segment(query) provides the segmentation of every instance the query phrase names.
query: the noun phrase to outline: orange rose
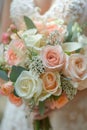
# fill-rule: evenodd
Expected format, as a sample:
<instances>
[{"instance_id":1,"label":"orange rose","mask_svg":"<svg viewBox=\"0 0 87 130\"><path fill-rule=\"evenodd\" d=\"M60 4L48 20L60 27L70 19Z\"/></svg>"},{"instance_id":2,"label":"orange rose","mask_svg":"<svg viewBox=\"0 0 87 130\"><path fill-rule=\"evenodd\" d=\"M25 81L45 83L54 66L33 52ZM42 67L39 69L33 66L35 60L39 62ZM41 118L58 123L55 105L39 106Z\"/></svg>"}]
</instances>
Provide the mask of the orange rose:
<instances>
[{"instance_id":1,"label":"orange rose","mask_svg":"<svg viewBox=\"0 0 87 130\"><path fill-rule=\"evenodd\" d=\"M1 91L3 95L8 96L12 91L13 93L14 88L12 84L12 82L8 81L10 82L4 83L1 87Z\"/></svg>"},{"instance_id":2,"label":"orange rose","mask_svg":"<svg viewBox=\"0 0 87 130\"><path fill-rule=\"evenodd\" d=\"M17 106L21 106L23 102L22 103L22 98L15 96L12 92L9 96L9 99L11 103L16 105Z\"/></svg>"},{"instance_id":3,"label":"orange rose","mask_svg":"<svg viewBox=\"0 0 87 130\"><path fill-rule=\"evenodd\" d=\"M64 60L65 56L63 51L60 45L53 46L47 45L49 46L44 47L42 51L41 52L41 56L44 66L49 69L56 69L56 67L59 71L63 66L64 64Z\"/></svg>"},{"instance_id":4,"label":"orange rose","mask_svg":"<svg viewBox=\"0 0 87 130\"><path fill-rule=\"evenodd\" d=\"M51 106L50 104L51 108L51 109L55 109L55 108L59 109L68 103L69 101L66 95L64 94L62 94L60 98L57 100L52 100L51 104L50 102Z\"/></svg>"},{"instance_id":5,"label":"orange rose","mask_svg":"<svg viewBox=\"0 0 87 130\"><path fill-rule=\"evenodd\" d=\"M60 81L59 84L56 76L53 72L46 72L42 77L43 82L44 90L50 93L55 94L56 93L58 95L60 95L60 91L58 91L60 86ZM60 78L59 76L58 78ZM58 92L59 93L57 93L57 92Z\"/></svg>"}]
</instances>

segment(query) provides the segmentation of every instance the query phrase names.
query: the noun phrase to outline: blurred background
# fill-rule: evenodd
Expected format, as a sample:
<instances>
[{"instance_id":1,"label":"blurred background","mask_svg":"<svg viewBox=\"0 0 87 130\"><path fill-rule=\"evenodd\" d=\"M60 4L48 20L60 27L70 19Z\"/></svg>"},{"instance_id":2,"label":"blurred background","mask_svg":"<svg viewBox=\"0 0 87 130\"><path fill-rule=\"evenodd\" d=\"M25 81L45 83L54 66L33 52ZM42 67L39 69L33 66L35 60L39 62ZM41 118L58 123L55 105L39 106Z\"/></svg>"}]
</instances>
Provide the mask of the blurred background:
<instances>
[{"instance_id":1,"label":"blurred background","mask_svg":"<svg viewBox=\"0 0 87 130\"><path fill-rule=\"evenodd\" d=\"M2 119L5 108L6 104L6 97L2 96L0 96L0 121L1 123L1 119ZM3 11L4 1L6 0L0 0L0 32L1 30L1 24Z\"/></svg>"}]
</instances>

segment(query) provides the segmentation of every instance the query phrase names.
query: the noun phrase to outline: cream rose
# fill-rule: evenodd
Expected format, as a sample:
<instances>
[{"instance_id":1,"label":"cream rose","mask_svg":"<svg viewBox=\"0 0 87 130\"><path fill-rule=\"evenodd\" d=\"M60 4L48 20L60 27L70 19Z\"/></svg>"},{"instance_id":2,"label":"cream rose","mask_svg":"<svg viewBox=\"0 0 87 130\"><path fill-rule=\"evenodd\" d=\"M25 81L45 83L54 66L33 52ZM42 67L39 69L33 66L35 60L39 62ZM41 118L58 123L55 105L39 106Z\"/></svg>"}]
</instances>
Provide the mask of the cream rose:
<instances>
[{"instance_id":1,"label":"cream rose","mask_svg":"<svg viewBox=\"0 0 87 130\"><path fill-rule=\"evenodd\" d=\"M41 94L42 90L42 82L40 78L33 76L31 72L29 71L23 71L18 78L15 84L15 89L17 93L20 97L22 97L26 99L30 99L34 96L37 97Z\"/></svg>"},{"instance_id":2,"label":"cream rose","mask_svg":"<svg viewBox=\"0 0 87 130\"><path fill-rule=\"evenodd\" d=\"M42 51L41 52L41 56L44 66L49 69L56 69L57 68L59 70L63 67L64 63L64 57L65 59L64 53L60 45L53 46L47 45L49 46L44 47Z\"/></svg>"},{"instance_id":3,"label":"cream rose","mask_svg":"<svg viewBox=\"0 0 87 130\"><path fill-rule=\"evenodd\" d=\"M87 59L84 55L78 54L72 54L68 59L66 63L65 71L65 75L69 77L74 81L78 82L82 80L85 80L87 77Z\"/></svg>"}]
</instances>

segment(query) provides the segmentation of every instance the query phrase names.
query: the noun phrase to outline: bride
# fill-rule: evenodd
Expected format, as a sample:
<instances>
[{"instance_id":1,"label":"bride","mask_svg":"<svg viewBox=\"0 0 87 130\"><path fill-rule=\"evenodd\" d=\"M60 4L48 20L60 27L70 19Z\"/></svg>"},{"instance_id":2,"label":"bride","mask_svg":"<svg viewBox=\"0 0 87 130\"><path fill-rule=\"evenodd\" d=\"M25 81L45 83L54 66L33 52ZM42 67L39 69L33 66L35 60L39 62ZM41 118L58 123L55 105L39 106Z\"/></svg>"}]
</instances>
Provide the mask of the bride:
<instances>
[{"instance_id":1,"label":"bride","mask_svg":"<svg viewBox=\"0 0 87 130\"><path fill-rule=\"evenodd\" d=\"M13 0L12 2L10 11L12 20L16 25L19 29L22 28L24 28L24 24L23 17L25 15L28 17L42 18L49 18L54 16L60 18L64 19L65 23L67 24L71 19L76 21L82 24L87 21L87 0L45 0ZM78 93L74 100L73 100L61 109L60 110L56 110L50 114L49 113L49 117L53 130L87 130L87 91L86 89ZM8 102L6 109L1 126L1 130L33 130L32 126L33 116L34 115L31 115L28 120L26 117L24 106L22 106L18 108ZM87 88L87 80L82 83L79 85L83 88ZM41 8L40 9L39 11L37 7Z\"/></svg>"}]
</instances>

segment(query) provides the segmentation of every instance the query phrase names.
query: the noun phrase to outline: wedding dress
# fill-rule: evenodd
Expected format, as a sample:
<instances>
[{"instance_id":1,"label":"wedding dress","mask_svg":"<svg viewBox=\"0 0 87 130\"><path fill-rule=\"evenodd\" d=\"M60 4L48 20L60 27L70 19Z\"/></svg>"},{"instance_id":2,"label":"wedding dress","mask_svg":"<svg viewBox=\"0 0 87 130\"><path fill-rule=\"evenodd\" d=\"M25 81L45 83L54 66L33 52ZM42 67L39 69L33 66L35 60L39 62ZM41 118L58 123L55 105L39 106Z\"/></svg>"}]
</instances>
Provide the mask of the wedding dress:
<instances>
[{"instance_id":1,"label":"wedding dress","mask_svg":"<svg viewBox=\"0 0 87 130\"><path fill-rule=\"evenodd\" d=\"M63 18L66 23L68 23L71 19L79 22L82 23L86 21L87 21L87 0L55 0L53 4L50 8L45 14L41 16L38 11L38 10L33 1L34 0L13 0L12 4L11 5L11 17L13 21L17 26L19 28L24 28L24 24L23 17L25 15L32 18L33 16L43 18L54 17L52 16ZM59 110L57 110L51 113L49 117L53 130L87 130L87 90L85 90L81 92L75 97L76 98ZM19 107L16 107L9 102L7 105L6 109L1 126L1 130L33 130L33 124L32 120L33 116L31 113L31 118L30 116L28 120L26 117L26 114L24 105L18 108ZM87 86L87 81L85 84L83 83L84 86Z\"/></svg>"}]
</instances>

